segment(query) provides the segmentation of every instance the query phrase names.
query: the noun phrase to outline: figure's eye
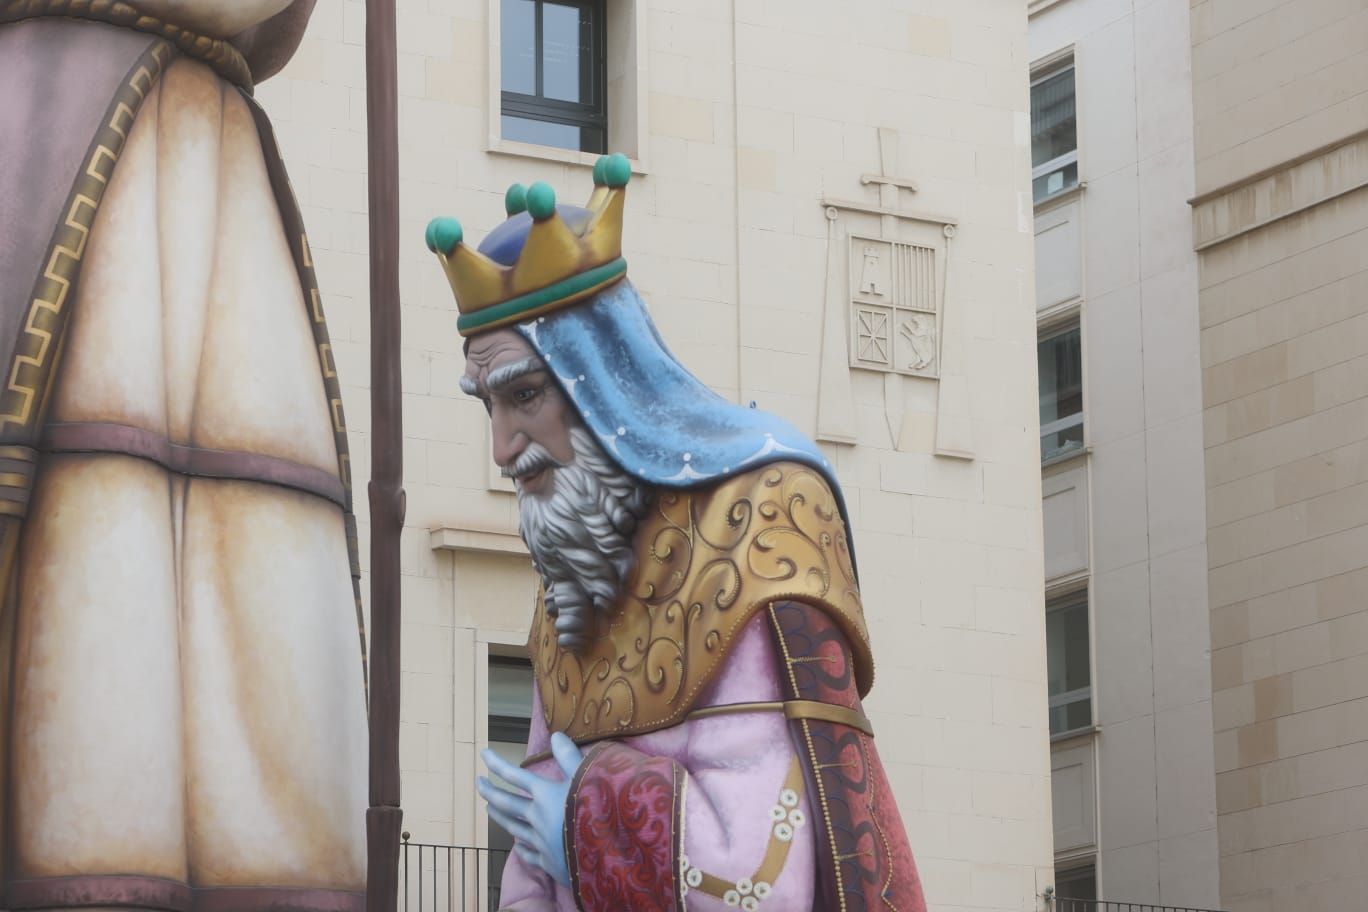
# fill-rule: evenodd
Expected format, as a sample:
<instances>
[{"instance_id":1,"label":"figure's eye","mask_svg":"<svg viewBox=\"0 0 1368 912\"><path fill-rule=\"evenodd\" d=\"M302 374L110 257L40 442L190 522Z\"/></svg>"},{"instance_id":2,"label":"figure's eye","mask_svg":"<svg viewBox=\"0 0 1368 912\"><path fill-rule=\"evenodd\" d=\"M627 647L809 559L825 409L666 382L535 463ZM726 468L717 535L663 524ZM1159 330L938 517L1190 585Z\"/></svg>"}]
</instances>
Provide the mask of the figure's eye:
<instances>
[{"instance_id":1,"label":"figure's eye","mask_svg":"<svg viewBox=\"0 0 1368 912\"><path fill-rule=\"evenodd\" d=\"M541 391L540 387L530 386L517 388L512 394L512 398L515 403L520 405L529 403L534 400Z\"/></svg>"}]
</instances>

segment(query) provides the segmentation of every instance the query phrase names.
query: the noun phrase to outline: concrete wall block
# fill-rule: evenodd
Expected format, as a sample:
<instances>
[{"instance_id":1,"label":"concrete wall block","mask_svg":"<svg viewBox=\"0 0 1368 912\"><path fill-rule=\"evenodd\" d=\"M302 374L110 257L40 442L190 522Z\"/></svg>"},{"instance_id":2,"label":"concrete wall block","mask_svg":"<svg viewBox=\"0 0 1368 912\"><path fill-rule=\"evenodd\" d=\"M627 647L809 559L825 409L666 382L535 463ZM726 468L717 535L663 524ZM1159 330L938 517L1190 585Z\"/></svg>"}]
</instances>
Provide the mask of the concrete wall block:
<instances>
[{"instance_id":1,"label":"concrete wall block","mask_svg":"<svg viewBox=\"0 0 1368 912\"><path fill-rule=\"evenodd\" d=\"M1216 804L1212 784L1215 774L1209 736L1212 729L1212 708L1210 702L1203 701L1159 712L1155 718L1156 767L1165 772L1157 780L1158 802L1158 831L1161 839L1205 832L1215 848Z\"/></svg>"},{"instance_id":2,"label":"concrete wall block","mask_svg":"<svg viewBox=\"0 0 1368 912\"><path fill-rule=\"evenodd\" d=\"M1092 597L1093 644L1096 652L1094 664L1098 671L1094 687L1094 717L1099 724L1107 726L1150 715L1154 712L1154 667L1152 621L1150 609L1149 568L1143 561L1117 570L1097 573L1093 578Z\"/></svg>"},{"instance_id":3,"label":"concrete wall block","mask_svg":"<svg viewBox=\"0 0 1368 912\"><path fill-rule=\"evenodd\" d=\"M1129 565L1147 558L1149 521L1146 491L1137 481L1147 477L1145 442L1145 434L1136 434L1094 447L1093 459L1092 502L1095 517L1111 517L1106 523L1093 523L1094 566L1098 574Z\"/></svg>"}]
</instances>

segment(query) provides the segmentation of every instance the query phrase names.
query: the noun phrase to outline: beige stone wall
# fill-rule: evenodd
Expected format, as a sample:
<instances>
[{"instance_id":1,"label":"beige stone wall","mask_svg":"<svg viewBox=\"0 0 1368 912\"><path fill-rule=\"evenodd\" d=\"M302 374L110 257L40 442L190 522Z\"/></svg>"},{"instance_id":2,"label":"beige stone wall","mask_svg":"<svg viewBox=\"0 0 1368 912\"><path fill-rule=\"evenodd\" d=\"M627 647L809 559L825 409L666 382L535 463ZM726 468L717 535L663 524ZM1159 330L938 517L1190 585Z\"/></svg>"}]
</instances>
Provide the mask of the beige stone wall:
<instances>
[{"instance_id":1,"label":"beige stone wall","mask_svg":"<svg viewBox=\"0 0 1368 912\"><path fill-rule=\"evenodd\" d=\"M1368 274L1361 255L1368 238L1368 191L1359 190L1203 254L1202 317L1206 410L1215 741L1224 900L1232 912L1258 912L1289 907L1348 908L1362 901L1364 874L1358 849L1368 829L1368 768L1361 748L1368 735L1368 500L1368 391L1363 382L1368 361Z\"/></svg>"},{"instance_id":2,"label":"beige stone wall","mask_svg":"<svg viewBox=\"0 0 1368 912\"><path fill-rule=\"evenodd\" d=\"M1368 233L1368 192L1361 162L1368 117L1368 13L1359 2L1239 3L1207 1L1193 6L1193 48L1199 190L1225 188L1199 196L1194 208L1195 239L1201 251L1201 315L1215 741L1223 903L1231 912L1358 907L1366 889L1361 847L1368 832L1368 768L1362 748L1368 736L1368 499L1368 386L1368 272L1363 265Z\"/></svg>"},{"instance_id":3,"label":"beige stone wall","mask_svg":"<svg viewBox=\"0 0 1368 912\"><path fill-rule=\"evenodd\" d=\"M635 145L640 168L629 189L624 255L664 337L682 361L725 397L777 412L824 441L849 500L879 672L869 709L935 910L1032 910L1051 876L1034 349L1028 174L1025 11L1014 4L676 0L609 1L610 41L635 44L634 59L609 63L617 97L634 94L618 139ZM406 826L418 840L471 844L485 839L485 822L471 786L485 729L485 656L517 647L525 635L534 579L517 546L515 498L490 477L484 412L456 388L462 361L451 291L420 238L431 215L456 214L476 241L502 220L502 191L512 181L548 180L567 201L588 196L591 176L578 156L509 146L490 137L495 71L488 66L493 4L484 0L399 0L399 40L405 473L409 510L403 545L405 615L402 738ZM343 382L359 480L368 477L363 3L322 0L297 59L258 93L276 122L311 234ZM851 233L934 245L943 252L941 380L848 368L846 238ZM915 180L917 191L861 180L879 174Z\"/></svg>"},{"instance_id":4,"label":"beige stone wall","mask_svg":"<svg viewBox=\"0 0 1368 912\"><path fill-rule=\"evenodd\" d=\"M1196 188L1199 195L1269 169L1362 130L1368 122L1368 57L1363 53L1368 27L1368 9L1358 0L1195 0L1191 4L1193 55L1193 100L1197 141Z\"/></svg>"}]
</instances>

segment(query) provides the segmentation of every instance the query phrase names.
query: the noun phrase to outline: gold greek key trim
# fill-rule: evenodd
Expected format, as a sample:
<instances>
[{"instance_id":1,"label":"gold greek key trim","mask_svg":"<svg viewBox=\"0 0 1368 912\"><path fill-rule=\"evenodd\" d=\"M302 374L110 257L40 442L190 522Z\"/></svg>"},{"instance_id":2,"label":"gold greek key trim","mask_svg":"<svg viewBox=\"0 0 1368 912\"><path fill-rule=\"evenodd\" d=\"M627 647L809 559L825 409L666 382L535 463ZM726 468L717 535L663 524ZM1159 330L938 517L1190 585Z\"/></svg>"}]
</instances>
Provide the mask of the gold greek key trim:
<instances>
[{"instance_id":1,"label":"gold greek key trim","mask_svg":"<svg viewBox=\"0 0 1368 912\"><path fill-rule=\"evenodd\" d=\"M114 95L101 128L97 132L84 166L79 170L62 219L55 230L45 268L35 283L31 304L15 345L14 359L0 397L0 435L30 439L34 438L60 351L69 314L68 299L79 271L93 221L138 108L171 55L171 45L157 41L141 56ZM17 9L41 5L32 2L10 3L0 14L0 23Z\"/></svg>"},{"instance_id":2,"label":"gold greek key trim","mask_svg":"<svg viewBox=\"0 0 1368 912\"><path fill-rule=\"evenodd\" d=\"M10 0L0 6L0 24L41 17L64 17L97 21L153 35L171 43L183 54L206 64L223 78L249 91L253 88L250 68L241 53L229 41L203 36L144 13L134 4L117 0Z\"/></svg>"},{"instance_id":3,"label":"gold greek key trim","mask_svg":"<svg viewBox=\"0 0 1368 912\"><path fill-rule=\"evenodd\" d=\"M17 460L30 463L36 463L38 454L37 450L27 446L17 445L0 445L0 459L8 459Z\"/></svg>"}]
</instances>

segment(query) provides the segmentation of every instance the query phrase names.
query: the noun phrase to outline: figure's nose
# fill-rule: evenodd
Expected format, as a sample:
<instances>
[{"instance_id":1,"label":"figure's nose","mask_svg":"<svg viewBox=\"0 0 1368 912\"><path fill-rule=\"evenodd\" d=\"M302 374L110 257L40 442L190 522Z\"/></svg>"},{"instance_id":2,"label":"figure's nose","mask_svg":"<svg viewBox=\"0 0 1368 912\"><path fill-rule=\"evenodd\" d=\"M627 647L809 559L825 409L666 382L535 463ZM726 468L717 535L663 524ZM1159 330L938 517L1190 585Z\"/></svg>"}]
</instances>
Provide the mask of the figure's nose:
<instances>
[{"instance_id":1,"label":"figure's nose","mask_svg":"<svg viewBox=\"0 0 1368 912\"><path fill-rule=\"evenodd\" d=\"M503 468L510 467L526 447L528 438L508 421L495 414L491 419L492 456L496 464Z\"/></svg>"}]
</instances>

